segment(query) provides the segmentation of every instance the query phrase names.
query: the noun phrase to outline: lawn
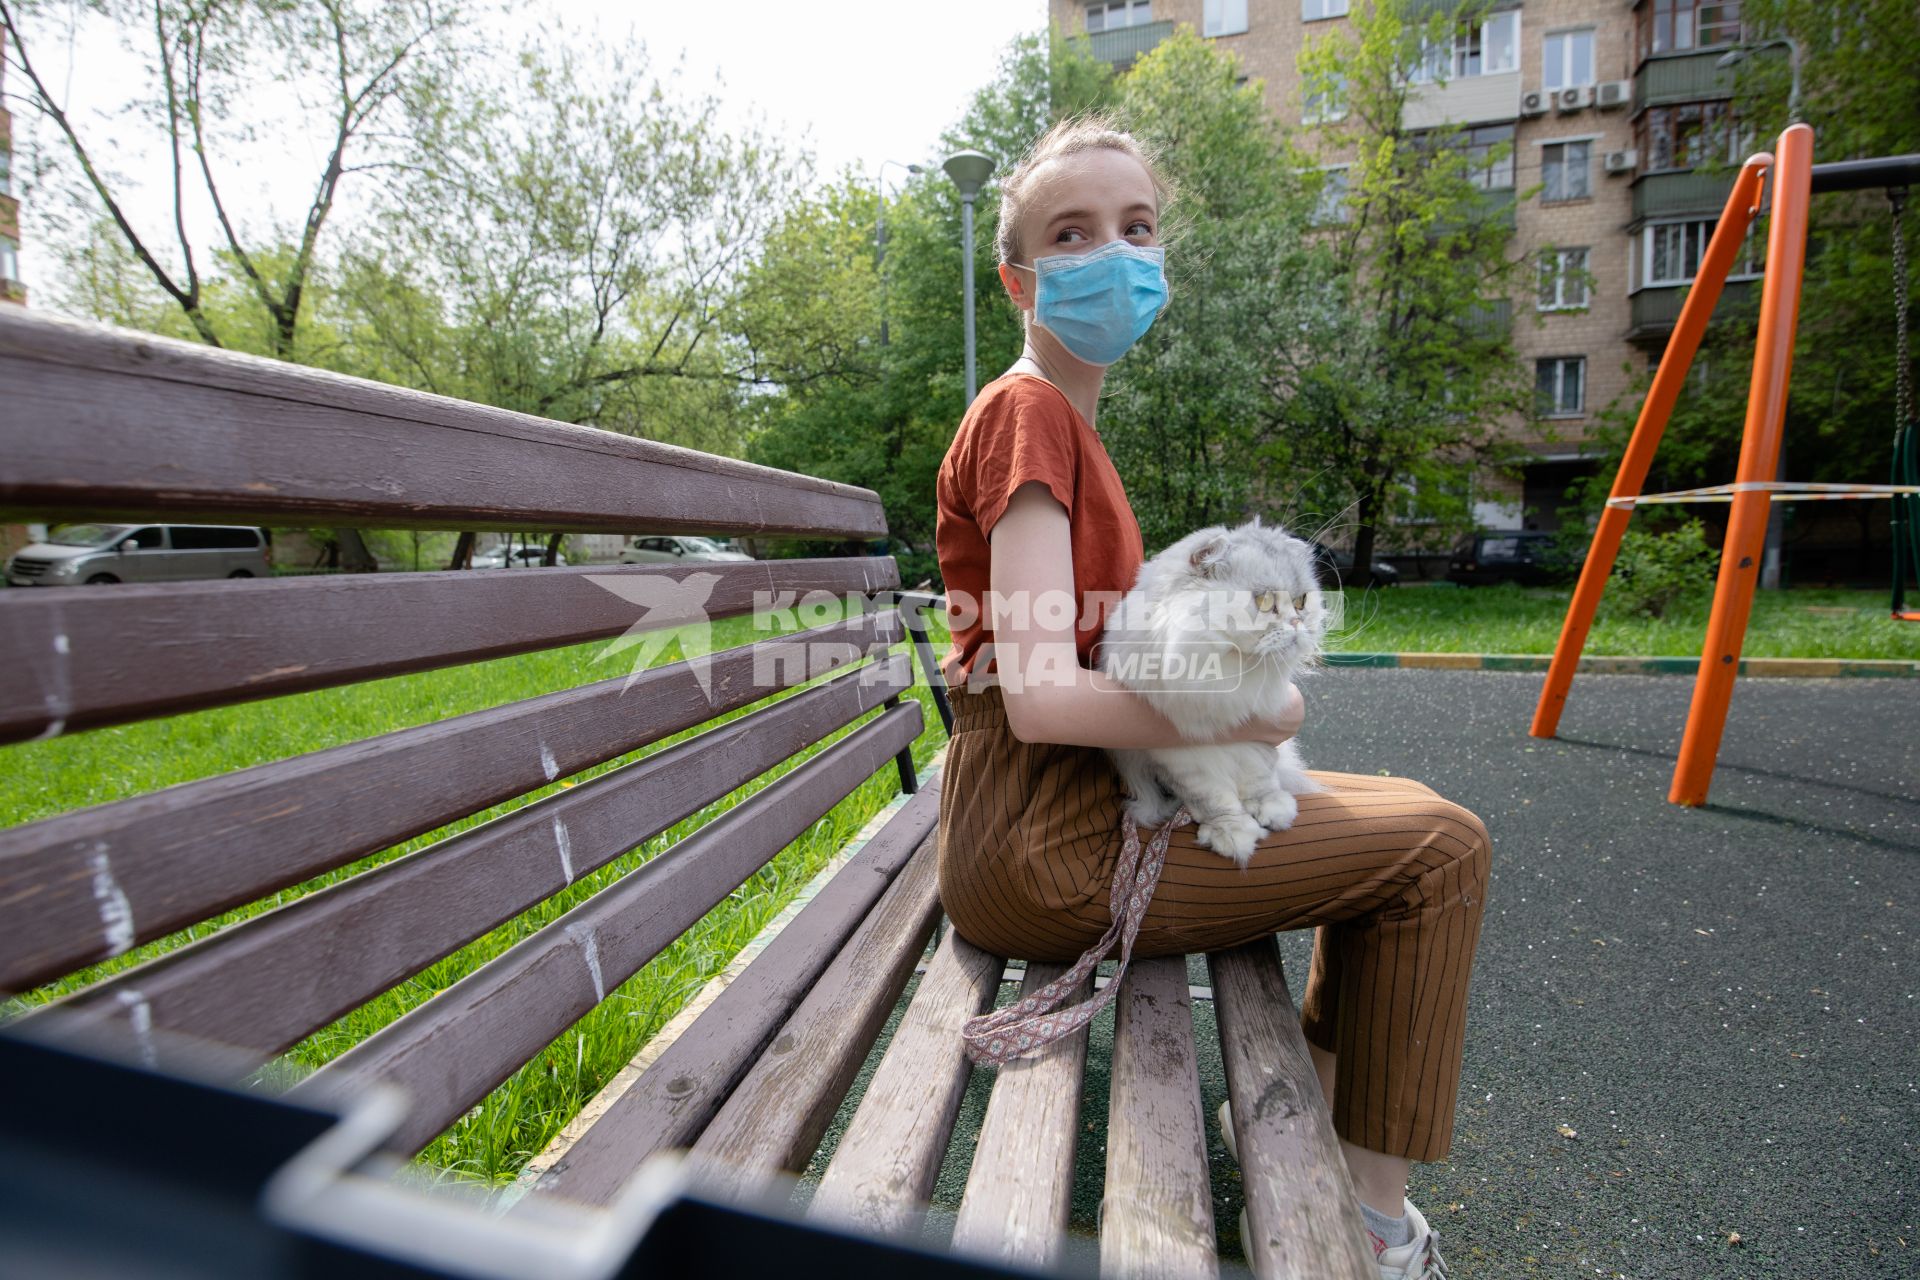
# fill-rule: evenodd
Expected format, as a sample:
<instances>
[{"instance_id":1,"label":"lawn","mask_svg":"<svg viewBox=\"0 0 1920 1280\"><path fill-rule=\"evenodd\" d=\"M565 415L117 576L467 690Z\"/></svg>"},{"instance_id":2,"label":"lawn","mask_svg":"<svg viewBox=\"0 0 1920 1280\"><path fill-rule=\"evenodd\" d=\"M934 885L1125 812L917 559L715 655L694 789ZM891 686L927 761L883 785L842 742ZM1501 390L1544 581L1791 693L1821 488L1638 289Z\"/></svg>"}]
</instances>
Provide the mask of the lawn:
<instances>
[{"instance_id":1,"label":"lawn","mask_svg":"<svg viewBox=\"0 0 1920 1280\"><path fill-rule=\"evenodd\" d=\"M1343 626L1329 633L1326 649L1332 652L1445 652L1551 654L1571 598L1571 588L1461 587L1444 584L1409 584L1383 589L1345 591ZM1920 623L1890 621L1887 591L1825 589L1757 592L1741 652L1744 657L1920 659ZM1613 609L1605 597L1583 650L1588 655L1699 657L1704 639L1711 597L1706 592L1656 620Z\"/></svg>"},{"instance_id":2,"label":"lawn","mask_svg":"<svg viewBox=\"0 0 1920 1280\"><path fill-rule=\"evenodd\" d=\"M8 826L596 681L625 678L630 658L595 662L605 645L593 643L0 747L14 784L0 798L0 825ZM704 918L426 1149L418 1163L431 1174L495 1183L511 1179L636 1052L761 930L900 787L890 761ZM797 766L792 759L570 886L566 891L449 955L397 988L314 1033L261 1075L287 1084L337 1056ZM183 933L164 938L15 999L0 1000L0 1019L134 966L213 931L483 823L704 731L711 725L671 737L394 847ZM774 634L744 616L713 623L710 646L717 651ZM923 769L944 740L929 689L916 685L927 728L913 747L916 766ZM808 758L879 714L877 710L806 751ZM720 724L768 704L769 698L712 721ZM655 661L679 661L679 646L669 646ZM830 618L805 616L805 625L821 625Z\"/></svg>"}]
</instances>

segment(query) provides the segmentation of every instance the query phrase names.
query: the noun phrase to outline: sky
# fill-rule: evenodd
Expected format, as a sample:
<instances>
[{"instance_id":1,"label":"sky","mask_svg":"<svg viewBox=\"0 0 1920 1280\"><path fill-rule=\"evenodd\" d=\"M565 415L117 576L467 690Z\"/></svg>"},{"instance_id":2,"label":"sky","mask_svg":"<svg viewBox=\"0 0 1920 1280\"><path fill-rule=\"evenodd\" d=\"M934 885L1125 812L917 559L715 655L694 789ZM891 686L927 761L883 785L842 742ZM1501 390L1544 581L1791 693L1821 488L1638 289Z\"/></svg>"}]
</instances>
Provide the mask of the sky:
<instances>
[{"instance_id":1,"label":"sky","mask_svg":"<svg viewBox=\"0 0 1920 1280\"><path fill-rule=\"evenodd\" d=\"M937 165L938 135L957 121L974 92L991 80L1008 43L1019 34L1045 29L1046 0L978 0L961 7L914 0L834 0L806 5L763 0L677 0L549 0L520 7L496 24L503 49L512 49L537 30L595 31L608 40L632 38L645 44L653 70L661 72L684 56L679 81L692 94L711 92L722 100L722 124L755 121L814 152L818 175L829 178L850 165L871 179L884 160ZM170 220L167 157L158 132L128 117L121 87L134 81L140 63L104 25L95 21L34 31L30 53L90 145L99 145L141 233L166 243ZM325 155L319 134L262 117L258 136L221 182L243 225L263 228L274 218L294 226L303 215ZM35 247L59 232L53 207L35 207L29 195L23 214L21 270L30 291L59 286L55 260ZM214 242L212 210L195 205L187 210L188 233L198 246ZM49 140L52 130L15 101L16 133ZM349 188L337 209L338 229L351 225L355 203ZM883 176L890 187L906 175L891 165ZM17 72L6 84L10 96L23 88Z\"/></svg>"}]
</instances>

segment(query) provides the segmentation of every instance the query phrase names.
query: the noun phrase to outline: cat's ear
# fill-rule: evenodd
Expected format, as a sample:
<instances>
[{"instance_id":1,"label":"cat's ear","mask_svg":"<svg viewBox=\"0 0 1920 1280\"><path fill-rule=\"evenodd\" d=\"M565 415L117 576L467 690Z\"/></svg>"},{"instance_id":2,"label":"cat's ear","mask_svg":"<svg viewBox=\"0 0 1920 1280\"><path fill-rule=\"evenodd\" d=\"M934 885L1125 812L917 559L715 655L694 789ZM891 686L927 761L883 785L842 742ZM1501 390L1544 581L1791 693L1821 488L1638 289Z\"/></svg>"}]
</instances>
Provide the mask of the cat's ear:
<instances>
[{"instance_id":1,"label":"cat's ear","mask_svg":"<svg viewBox=\"0 0 1920 1280\"><path fill-rule=\"evenodd\" d=\"M1196 575L1213 578L1225 561L1227 538L1222 534L1210 537L1192 550L1189 557L1190 568Z\"/></svg>"}]
</instances>

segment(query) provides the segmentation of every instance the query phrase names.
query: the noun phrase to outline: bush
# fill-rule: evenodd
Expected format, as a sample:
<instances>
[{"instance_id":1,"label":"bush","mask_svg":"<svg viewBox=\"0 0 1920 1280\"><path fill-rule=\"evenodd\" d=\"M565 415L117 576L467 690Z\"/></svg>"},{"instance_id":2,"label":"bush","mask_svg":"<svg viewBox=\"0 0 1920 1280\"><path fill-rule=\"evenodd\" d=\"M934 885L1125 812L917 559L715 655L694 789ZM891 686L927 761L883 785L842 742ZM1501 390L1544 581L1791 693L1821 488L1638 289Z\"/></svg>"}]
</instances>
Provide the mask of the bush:
<instances>
[{"instance_id":1,"label":"bush","mask_svg":"<svg viewBox=\"0 0 1920 1280\"><path fill-rule=\"evenodd\" d=\"M1605 599L1617 610L1660 619L1671 606L1708 592L1718 567L1719 552L1706 544L1703 524L1696 518L1690 518L1682 525L1658 534L1629 530L1623 537Z\"/></svg>"}]
</instances>

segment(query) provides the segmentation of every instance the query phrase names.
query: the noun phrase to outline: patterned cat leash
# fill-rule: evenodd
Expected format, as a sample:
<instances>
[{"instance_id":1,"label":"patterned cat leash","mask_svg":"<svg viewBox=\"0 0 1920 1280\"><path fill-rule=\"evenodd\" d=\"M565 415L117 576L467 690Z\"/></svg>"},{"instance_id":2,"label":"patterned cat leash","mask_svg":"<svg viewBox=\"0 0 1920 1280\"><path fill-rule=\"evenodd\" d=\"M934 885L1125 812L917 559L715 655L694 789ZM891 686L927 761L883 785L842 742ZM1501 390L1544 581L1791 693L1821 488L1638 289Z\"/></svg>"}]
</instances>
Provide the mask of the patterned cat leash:
<instances>
[{"instance_id":1,"label":"patterned cat leash","mask_svg":"<svg viewBox=\"0 0 1920 1280\"><path fill-rule=\"evenodd\" d=\"M968 1019L962 1029L965 1052L972 1062L999 1065L1028 1056L1087 1025L1111 1001L1127 969L1133 944L1164 866L1166 848L1173 830L1193 819L1183 804L1142 849L1132 813L1123 812L1123 845L1115 869L1111 895L1111 924L1103 936L1077 960L1069 971L1009 1007ZM1108 983L1088 999L1066 1009L1058 1008L1107 954L1117 936L1121 943L1120 964Z\"/></svg>"}]
</instances>

